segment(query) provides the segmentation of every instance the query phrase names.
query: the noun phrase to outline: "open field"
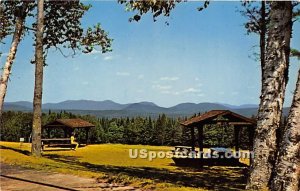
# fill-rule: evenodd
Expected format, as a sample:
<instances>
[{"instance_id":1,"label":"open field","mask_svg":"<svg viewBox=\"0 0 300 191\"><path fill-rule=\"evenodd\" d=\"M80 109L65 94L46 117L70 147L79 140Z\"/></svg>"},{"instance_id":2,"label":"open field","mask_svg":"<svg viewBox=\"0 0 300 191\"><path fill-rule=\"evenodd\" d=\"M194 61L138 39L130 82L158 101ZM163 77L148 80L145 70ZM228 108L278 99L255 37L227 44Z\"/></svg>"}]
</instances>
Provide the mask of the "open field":
<instances>
[{"instance_id":1,"label":"open field","mask_svg":"<svg viewBox=\"0 0 300 191\"><path fill-rule=\"evenodd\" d=\"M98 178L99 180L126 184L141 187L146 189L161 190L177 190L181 191L196 190L243 190L246 182L246 176L247 170L243 168L209 167L205 167L200 170L183 168L179 168L173 165L173 161L167 158L161 159L154 159L150 161L147 159L129 159L129 149L140 149L145 148L152 151L168 151L172 149L171 147L132 145L111 144L91 145L81 148L76 151L68 150L59 150L45 151L41 159L30 156L30 144L24 144L20 148L20 143L4 142L0 142L1 150L1 162L11 164L47 171L51 171L77 175L85 177L89 177Z\"/></svg>"}]
</instances>

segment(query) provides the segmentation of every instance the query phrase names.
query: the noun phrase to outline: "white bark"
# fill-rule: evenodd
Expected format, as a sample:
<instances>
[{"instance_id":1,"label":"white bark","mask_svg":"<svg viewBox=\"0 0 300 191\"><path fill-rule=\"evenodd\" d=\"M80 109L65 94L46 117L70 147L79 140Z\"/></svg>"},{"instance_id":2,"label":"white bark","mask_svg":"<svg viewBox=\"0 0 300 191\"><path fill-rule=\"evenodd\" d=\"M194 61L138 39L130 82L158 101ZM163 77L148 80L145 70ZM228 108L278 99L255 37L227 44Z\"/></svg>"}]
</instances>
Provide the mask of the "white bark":
<instances>
[{"instance_id":1,"label":"white bark","mask_svg":"<svg viewBox=\"0 0 300 191\"><path fill-rule=\"evenodd\" d=\"M300 102L300 69L298 75L298 80L297 82L293 100L288 119L288 122L284 132L282 142L279 149L278 159L275 168L275 175L272 181L272 191L299 191L300 161Z\"/></svg>"},{"instance_id":2,"label":"white bark","mask_svg":"<svg viewBox=\"0 0 300 191\"><path fill-rule=\"evenodd\" d=\"M257 127L255 131L253 150L254 148L254 158L250 170L250 174L247 185L247 189L258 190L267 189L270 180L273 167L275 163L276 143L276 131L279 127L282 113L284 98L288 75L289 56L290 48L290 43L292 24L292 7L291 2L280 2L275 1L271 2L270 19L266 51L266 60L263 72L261 97L258 115Z\"/></svg>"},{"instance_id":3,"label":"white bark","mask_svg":"<svg viewBox=\"0 0 300 191\"><path fill-rule=\"evenodd\" d=\"M15 58L18 46L21 40L21 38L24 28L25 15L20 14L16 19L15 30L13 37L13 38L9 52L5 63L4 66L0 81L0 121L2 121L2 117L3 107L5 97L7 90L7 86L13 63L13 62ZM27 9L25 8L27 7L23 7L23 10ZM26 6L25 3L24 6Z\"/></svg>"}]
</instances>

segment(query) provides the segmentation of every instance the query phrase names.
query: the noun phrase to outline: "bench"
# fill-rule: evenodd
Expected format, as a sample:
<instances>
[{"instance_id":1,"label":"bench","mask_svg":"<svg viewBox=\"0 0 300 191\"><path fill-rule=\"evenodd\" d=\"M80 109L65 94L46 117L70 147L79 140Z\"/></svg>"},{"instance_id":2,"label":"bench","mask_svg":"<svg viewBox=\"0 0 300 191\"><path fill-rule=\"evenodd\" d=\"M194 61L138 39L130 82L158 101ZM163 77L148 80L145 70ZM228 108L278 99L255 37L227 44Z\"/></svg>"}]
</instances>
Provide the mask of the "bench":
<instances>
[{"instance_id":1,"label":"bench","mask_svg":"<svg viewBox=\"0 0 300 191\"><path fill-rule=\"evenodd\" d=\"M193 152L192 147L186 146L175 146L175 149L171 150L173 154L173 156L182 157L190 157L194 158L197 154L198 152L194 150Z\"/></svg>"},{"instance_id":2,"label":"bench","mask_svg":"<svg viewBox=\"0 0 300 191\"><path fill-rule=\"evenodd\" d=\"M48 146L46 147L54 147L67 148L74 149L76 145L75 144L71 144L71 142L70 138L52 138L50 139L43 139L41 140L42 144L42 149L43 151L46 145Z\"/></svg>"}]
</instances>

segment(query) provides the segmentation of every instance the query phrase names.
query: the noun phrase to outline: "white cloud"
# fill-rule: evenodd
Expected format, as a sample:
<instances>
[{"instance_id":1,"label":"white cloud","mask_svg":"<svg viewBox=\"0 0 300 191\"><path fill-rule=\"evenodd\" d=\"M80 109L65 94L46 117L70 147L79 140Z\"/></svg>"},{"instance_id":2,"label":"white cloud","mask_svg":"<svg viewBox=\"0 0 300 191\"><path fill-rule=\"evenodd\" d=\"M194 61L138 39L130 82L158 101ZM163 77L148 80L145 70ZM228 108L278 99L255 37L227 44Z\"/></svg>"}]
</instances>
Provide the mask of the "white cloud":
<instances>
[{"instance_id":1,"label":"white cloud","mask_svg":"<svg viewBox=\"0 0 300 191\"><path fill-rule=\"evenodd\" d=\"M200 80L197 76L195 79L195 81L199 81Z\"/></svg>"},{"instance_id":2,"label":"white cloud","mask_svg":"<svg viewBox=\"0 0 300 191\"><path fill-rule=\"evenodd\" d=\"M179 95L189 93L191 93L197 96L202 97L206 95L200 92L202 91L199 89L194 88L190 88L180 91L172 91L172 86L153 85L152 88L154 88L161 91L159 92L163 94L175 95Z\"/></svg>"},{"instance_id":3,"label":"white cloud","mask_svg":"<svg viewBox=\"0 0 300 191\"><path fill-rule=\"evenodd\" d=\"M98 59L98 55L101 55L102 53L102 51L94 49L92 52L88 53L90 55L97 55L92 58L97 59ZM103 55L102 59L105 61L109 61L115 58L111 55L104 54L106 55Z\"/></svg>"},{"instance_id":4,"label":"white cloud","mask_svg":"<svg viewBox=\"0 0 300 191\"><path fill-rule=\"evenodd\" d=\"M126 72L117 72L116 75L119 76L130 76L130 73Z\"/></svg>"},{"instance_id":5,"label":"white cloud","mask_svg":"<svg viewBox=\"0 0 300 191\"><path fill-rule=\"evenodd\" d=\"M185 93L195 93L202 92L200 91L202 90L193 88L189 88L182 91Z\"/></svg>"},{"instance_id":6,"label":"white cloud","mask_svg":"<svg viewBox=\"0 0 300 191\"><path fill-rule=\"evenodd\" d=\"M160 80L165 81L174 81L179 80L179 77L161 77Z\"/></svg>"},{"instance_id":7,"label":"white cloud","mask_svg":"<svg viewBox=\"0 0 300 191\"><path fill-rule=\"evenodd\" d=\"M143 73L142 75L141 73L139 76L138 74L138 79L143 79L144 77Z\"/></svg>"},{"instance_id":8,"label":"white cloud","mask_svg":"<svg viewBox=\"0 0 300 191\"><path fill-rule=\"evenodd\" d=\"M249 99L254 100L258 99L255 97L249 97Z\"/></svg>"},{"instance_id":9,"label":"white cloud","mask_svg":"<svg viewBox=\"0 0 300 191\"><path fill-rule=\"evenodd\" d=\"M167 90L163 91L162 91L159 93L166 94L171 94L171 92Z\"/></svg>"},{"instance_id":10,"label":"white cloud","mask_svg":"<svg viewBox=\"0 0 300 191\"><path fill-rule=\"evenodd\" d=\"M109 55L111 56L107 55L109 56L105 56L103 59L104 61L108 61L113 59L113 56Z\"/></svg>"},{"instance_id":11,"label":"white cloud","mask_svg":"<svg viewBox=\"0 0 300 191\"><path fill-rule=\"evenodd\" d=\"M181 93L177 92L173 92L168 90L164 90L159 93L165 94L178 95Z\"/></svg>"},{"instance_id":12,"label":"white cloud","mask_svg":"<svg viewBox=\"0 0 300 191\"><path fill-rule=\"evenodd\" d=\"M172 88L173 87L168 85L164 86L159 84L155 85L153 85L152 88L162 90L168 90Z\"/></svg>"}]
</instances>

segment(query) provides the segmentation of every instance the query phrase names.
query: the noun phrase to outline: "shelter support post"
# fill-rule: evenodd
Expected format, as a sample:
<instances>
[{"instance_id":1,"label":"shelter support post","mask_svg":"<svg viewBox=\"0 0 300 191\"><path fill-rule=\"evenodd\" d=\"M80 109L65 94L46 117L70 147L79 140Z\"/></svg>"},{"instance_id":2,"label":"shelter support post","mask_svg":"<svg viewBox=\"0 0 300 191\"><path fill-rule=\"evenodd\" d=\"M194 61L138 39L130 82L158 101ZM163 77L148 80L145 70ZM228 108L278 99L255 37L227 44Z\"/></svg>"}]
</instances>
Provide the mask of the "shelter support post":
<instances>
[{"instance_id":1,"label":"shelter support post","mask_svg":"<svg viewBox=\"0 0 300 191\"><path fill-rule=\"evenodd\" d=\"M198 142L199 146L200 158L203 158L203 125L201 125L197 127L198 129Z\"/></svg>"},{"instance_id":2,"label":"shelter support post","mask_svg":"<svg viewBox=\"0 0 300 191\"><path fill-rule=\"evenodd\" d=\"M255 128L254 130L255 126L248 126L249 143L249 152L253 151L254 134ZM250 166L252 163L253 157L250 152Z\"/></svg>"},{"instance_id":3,"label":"shelter support post","mask_svg":"<svg viewBox=\"0 0 300 191\"><path fill-rule=\"evenodd\" d=\"M192 151L195 151L195 131L194 127L190 127L191 131L191 143Z\"/></svg>"},{"instance_id":4,"label":"shelter support post","mask_svg":"<svg viewBox=\"0 0 300 191\"><path fill-rule=\"evenodd\" d=\"M66 138L68 133L67 130L68 129L63 129L64 133L64 137Z\"/></svg>"},{"instance_id":5,"label":"shelter support post","mask_svg":"<svg viewBox=\"0 0 300 191\"><path fill-rule=\"evenodd\" d=\"M45 130L47 131L47 135L48 137L46 138L51 138L51 130L52 129L48 128Z\"/></svg>"},{"instance_id":6,"label":"shelter support post","mask_svg":"<svg viewBox=\"0 0 300 191\"><path fill-rule=\"evenodd\" d=\"M234 126L234 130L235 144L235 151L239 151L239 136L240 128L242 128L238 126Z\"/></svg>"},{"instance_id":7,"label":"shelter support post","mask_svg":"<svg viewBox=\"0 0 300 191\"><path fill-rule=\"evenodd\" d=\"M89 134L89 132L90 128L86 128L86 144L90 143L89 142L89 138L88 140Z\"/></svg>"}]
</instances>

